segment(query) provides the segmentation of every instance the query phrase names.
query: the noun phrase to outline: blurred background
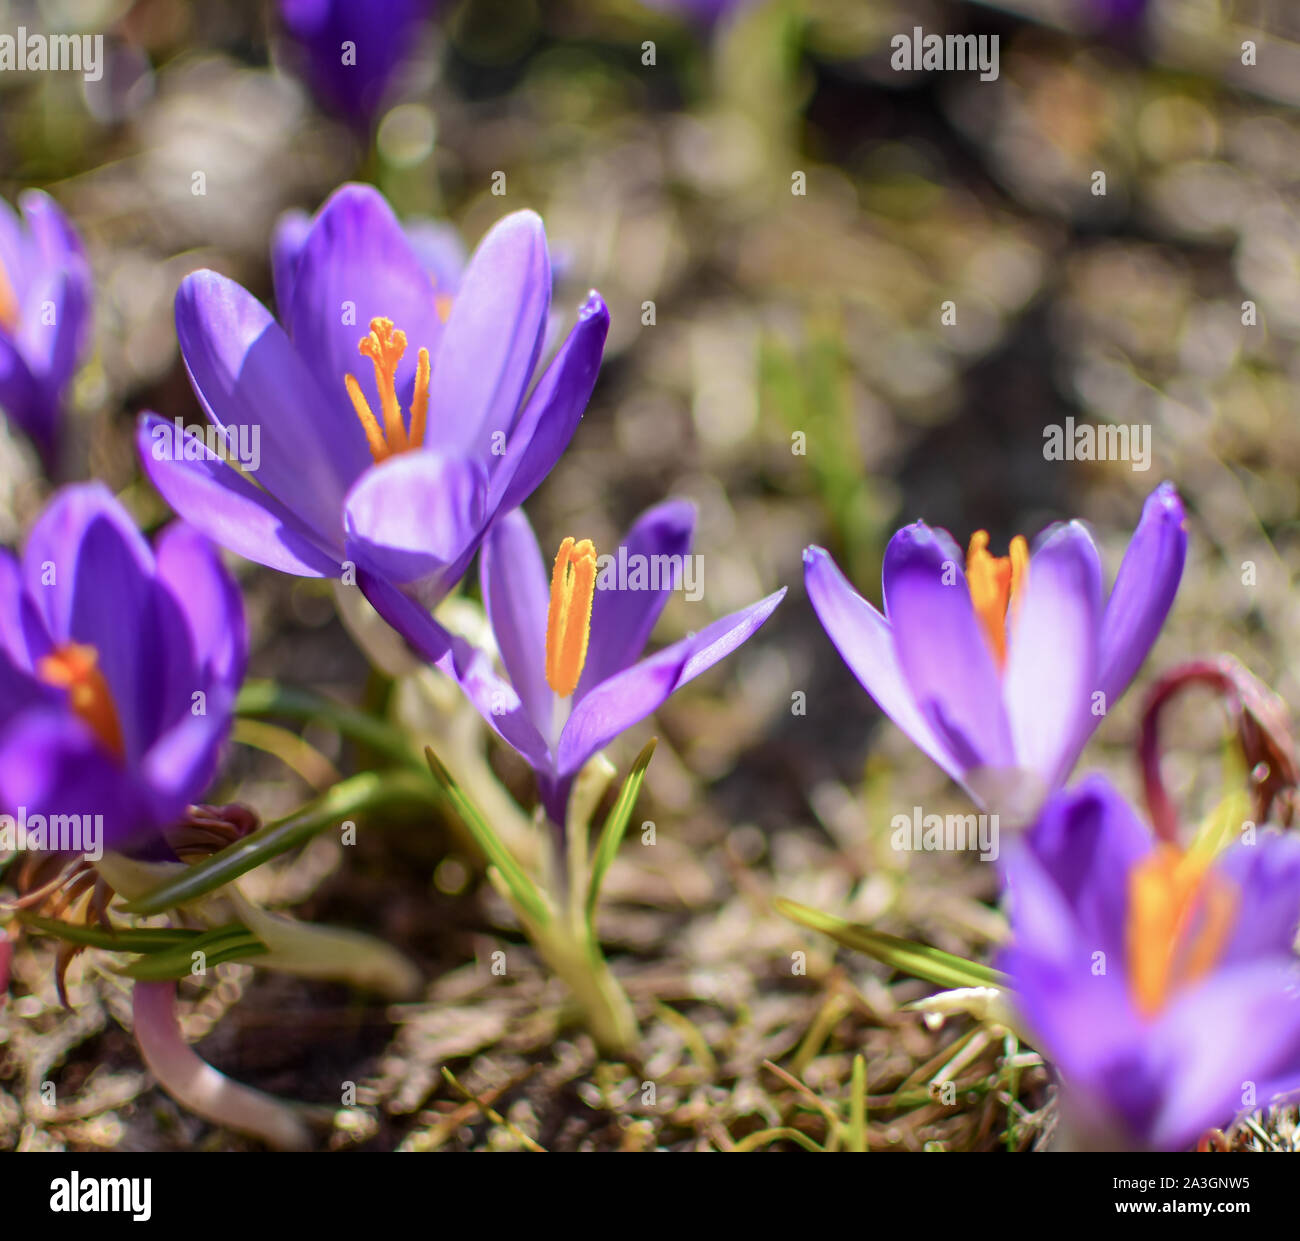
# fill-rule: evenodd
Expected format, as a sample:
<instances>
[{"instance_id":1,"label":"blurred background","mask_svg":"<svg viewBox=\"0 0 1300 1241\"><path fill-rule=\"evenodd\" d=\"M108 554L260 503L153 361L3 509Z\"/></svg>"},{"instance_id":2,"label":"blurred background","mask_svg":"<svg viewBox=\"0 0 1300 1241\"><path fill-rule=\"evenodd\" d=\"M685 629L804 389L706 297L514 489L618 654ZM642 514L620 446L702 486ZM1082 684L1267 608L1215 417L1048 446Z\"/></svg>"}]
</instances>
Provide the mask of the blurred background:
<instances>
[{"instance_id":1,"label":"blurred background","mask_svg":"<svg viewBox=\"0 0 1300 1241\"><path fill-rule=\"evenodd\" d=\"M609 302L613 322L601 379L569 453L527 507L545 547L572 533L609 547L641 509L671 494L699 505L704 605L672 600L657 635L666 642L783 584L791 594L756 640L661 711L642 815L659 823L661 846L620 861L603 932L647 1021L648 1074L663 1083L657 1109L638 1109L635 1074L596 1064L583 1038L556 1031L556 994L538 970L504 988L476 963L501 937L518 938L443 826L415 822L367 836L349 856L326 840L260 878L268 899L385 935L414 956L430 978L429 1002L393 1013L335 989L229 967L196 1001L188 1030L215 1065L263 1088L328 1104L342 1078L359 1083L358 1105L337 1113L333 1146L510 1147L521 1131L554 1148L725 1148L774 1123L816 1128L816 1109L763 1063L781 1062L823 1099L842 1098L853 1051L867 1053L874 1147L1033 1147L1050 1127L1050 1091L1030 1061L1008 1100L1008 1049L959 1019L935 1029L901 1007L927 990L785 924L766 907L774 893L980 958L1004 933L989 869L965 858L899 855L888 847L893 813L963 809L959 794L872 706L823 634L802 592L801 548L820 542L877 605L883 548L896 527L921 517L965 540L987 527L995 549L1071 515L1092 523L1111 580L1146 494L1164 478L1176 482L1191 512L1189 565L1170 620L1143 676L1101 729L1082 762L1136 791L1132 746L1142 691L1155 668L1229 649L1292 704L1300 701L1300 613L1291 584L1300 558L1300 117L1300 8L1286 0L1025 0L1011 5L873 0L456 0L390 7L402 54L360 114L310 86L310 52L275 3L0 1L0 28L104 33L104 75L0 72L0 194L43 186L85 235L96 282L94 354L77 379L62 478L105 477L149 527L168 515L135 466L131 430L140 409L202 421L175 347L171 297L185 272L213 266L272 304L267 241L282 210L315 208L340 181L372 180L405 218L450 219L471 248L501 214L529 206L543 215L559 272L554 308L568 325L589 286ZM0 1034L0 1146L238 1147L152 1090L120 1025L124 995L88 961L72 967L73 1012L58 1007L44 946L23 944ZM254 633L253 673L361 702L386 692L339 625L328 590L239 563ZM1168 773L1192 820L1221 797L1223 719L1207 696L1178 708ZM1151 465L1045 461L1043 428L1066 420L1150 426ZM891 69L891 38L913 30L998 37L999 77ZM255 748L236 745L216 800L244 800L268 820L301 803L312 784ZM17 541L50 488L21 436L0 431L0 540ZM964 1092L957 1110L912 1097L947 1056ZM511 1122L492 1123L437 1075L449 1063ZM29 1104L48 1073L71 1101L53 1117ZM527 774L494 751L500 776L529 805ZM310 737L342 769L351 758L335 737ZM611 756L624 765L651 730L647 724ZM808 975L791 977L793 950L808 952Z\"/></svg>"}]
</instances>

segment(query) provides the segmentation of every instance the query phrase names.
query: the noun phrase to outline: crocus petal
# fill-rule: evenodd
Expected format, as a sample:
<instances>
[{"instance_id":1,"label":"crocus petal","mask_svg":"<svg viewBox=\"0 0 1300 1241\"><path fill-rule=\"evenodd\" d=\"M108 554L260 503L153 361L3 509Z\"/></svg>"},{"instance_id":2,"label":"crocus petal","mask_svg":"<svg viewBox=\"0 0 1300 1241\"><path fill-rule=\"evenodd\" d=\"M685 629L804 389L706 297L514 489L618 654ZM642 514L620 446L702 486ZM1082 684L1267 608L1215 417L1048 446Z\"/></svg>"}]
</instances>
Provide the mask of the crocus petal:
<instances>
[{"instance_id":1,"label":"crocus petal","mask_svg":"<svg viewBox=\"0 0 1300 1241\"><path fill-rule=\"evenodd\" d=\"M507 511L523 503L549 473L569 443L581 419L596 382L609 324L609 313L600 295L593 292L581 309L577 323L528 400L492 478L492 489L488 504L490 511Z\"/></svg>"},{"instance_id":2,"label":"crocus petal","mask_svg":"<svg viewBox=\"0 0 1300 1241\"><path fill-rule=\"evenodd\" d=\"M453 638L451 652L439 664L440 669L453 676L486 723L540 775L546 775L554 769L553 757L547 743L512 686L496 675L487 656L459 638Z\"/></svg>"},{"instance_id":3,"label":"crocus petal","mask_svg":"<svg viewBox=\"0 0 1300 1241\"><path fill-rule=\"evenodd\" d=\"M345 375L353 374L378 417L380 404L371 362L358 351L373 318L388 318L407 338L407 348L396 370L396 390L404 409L409 410L419 349L426 348L435 360L443 328L435 306L432 285L386 200L372 186L346 185L335 191L321 208L299 250L287 329L295 348L313 372L326 404L316 411L318 435L332 441L345 456L347 481L354 481L372 461L361 426L346 392ZM429 412L429 442L440 444L446 439L437 418L459 422L464 415L460 408L432 403Z\"/></svg>"},{"instance_id":4,"label":"crocus petal","mask_svg":"<svg viewBox=\"0 0 1300 1241\"><path fill-rule=\"evenodd\" d=\"M573 775L595 753L628 728L650 715L677 689L743 644L766 620L785 595L784 588L758 602L713 623L700 632L662 650L590 690L580 703L576 703L562 733L557 754L557 775Z\"/></svg>"},{"instance_id":5,"label":"crocus petal","mask_svg":"<svg viewBox=\"0 0 1300 1241\"><path fill-rule=\"evenodd\" d=\"M363 568L358 568L356 579L357 586L382 618L424 659L441 667L453 651L454 637L433 618L429 610L383 578L369 573ZM455 670L444 668L451 676Z\"/></svg>"},{"instance_id":6,"label":"crocus petal","mask_svg":"<svg viewBox=\"0 0 1300 1241\"><path fill-rule=\"evenodd\" d=\"M999 674L976 617L961 561L953 556L954 546L920 522L896 532L886 550L883 573L884 601L899 664L923 716L963 768L1008 768L1014 766L1014 748L1003 704Z\"/></svg>"},{"instance_id":7,"label":"crocus petal","mask_svg":"<svg viewBox=\"0 0 1300 1241\"><path fill-rule=\"evenodd\" d=\"M549 733L556 699L545 678L546 644L549 598L549 582L543 557L531 527L522 510L517 510L496 521L483 545L480 570L483 602L508 676L536 730Z\"/></svg>"},{"instance_id":8,"label":"crocus petal","mask_svg":"<svg viewBox=\"0 0 1300 1241\"><path fill-rule=\"evenodd\" d=\"M253 473L261 484L323 539L337 538L339 507L346 488L370 459L355 415L340 426L328 416L332 405L271 314L238 284L211 271L199 271L185 278L176 296L176 327L183 357L198 397L215 426L240 435L239 446L258 447L260 458Z\"/></svg>"},{"instance_id":9,"label":"crocus petal","mask_svg":"<svg viewBox=\"0 0 1300 1241\"><path fill-rule=\"evenodd\" d=\"M541 219L532 211L519 211L505 217L488 233L474 253L462 279L434 362L430 390L430 419L446 418L446 433L459 450L488 458L493 433L499 431L509 436L539 356L550 302L551 278L546 239Z\"/></svg>"},{"instance_id":10,"label":"crocus petal","mask_svg":"<svg viewBox=\"0 0 1300 1241\"><path fill-rule=\"evenodd\" d=\"M1113 704L1126 689L1154 643L1175 596L1184 567L1187 544L1184 509L1175 487L1167 482L1160 485L1146 500L1141 518L1120 567L1102 619L1100 643L1098 688L1106 695L1107 702Z\"/></svg>"},{"instance_id":11,"label":"crocus petal","mask_svg":"<svg viewBox=\"0 0 1300 1241\"><path fill-rule=\"evenodd\" d=\"M463 238L455 225L445 221L426 219L408 220L405 226L407 238L425 270L429 273L436 292L442 295L454 295L460 283L468 261L468 256Z\"/></svg>"},{"instance_id":12,"label":"crocus petal","mask_svg":"<svg viewBox=\"0 0 1300 1241\"><path fill-rule=\"evenodd\" d=\"M1031 831L1008 843L1004 856L1004 876L1013 904L1015 925L1036 954L1064 959L1072 953L1103 951L1118 965L1124 959L1125 945L1123 931L1128 903L1128 876L1133 866L1150 852L1153 838L1129 805L1105 779L1095 776L1083 779L1073 790L1051 797Z\"/></svg>"},{"instance_id":13,"label":"crocus petal","mask_svg":"<svg viewBox=\"0 0 1300 1241\"><path fill-rule=\"evenodd\" d=\"M66 487L57 493L33 524L24 549L22 564L25 592L37 605L48 633L54 642L93 641L92 633L78 626L82 619L95 628L102 627L109 642L119 643L134 614L122 617L105 601L118 599L116 575L121 575L123 588L128 591L153 572L154 558L151 549L104 484L94 482Z\"/></svg>"},{"instance_id":14,"label":"crocus petal","mask_svg":"<svg viewBox=\"0 0 1300 1241\"><path fill-rule=\"evenodd\" d=\"M1162 1104L1143 1137L1143 1144L1154 1149L1182 1149L1190 1146L1208 1127L1226 1126L1243 1111L1242 1093L1246 1083L1253 1083L1261 1107L1277 1092L1300 1089L1300 991L1296 986L1296 964L1289 954L1259 958L1213 974L1200 986L1176 999L1162 1016L1149 1041L1163 1050L1165 1087Z\"/></svg>"},{"instance_id":15,"label":"crocus petal","mask_svg":"<svg viewBox=\"0 0 1300 1241\"><path fill-rule=\"evenodd\" d=\"M23 594L21 569L16 557L6 549L0 548L0 650L7 654L19 667L30 667L30 659L22 618L22 606Z\"/></svg>"},{"instance_id":16,"label":"crocus petal","mask_svg":"<svg viewBox=\"0 0 1300 1241\"><path fill-rule=\"evenodd\" d=\"M399 585L422 581L437 584L445 571L462 557L467 547L475 545L483 529L488 480L480 462L426 451L400 454L368 470L349 493L344 504L344 523L350 557L369 571Z\"/></svg>"},{"instance_id":17,"label":"crocus petal","mask_svg":"<svg viewBox=\"0 0 1300 1241\"><path fill-rule=\"evenodd\" d=\"M1045 794L1064 781L1098 718L1089 709L1095 684L1097 629L1101 608L1101 566L1094 543L1084 526L1074 522L1049 530L1034 550L1023 595L1016 603L1003 692L1018 764L1040 775Z\"/></svg>"},{"instance_id":18,"label":"crocus petal","mask_svg":"<svg viewBox=\"0 0 1300 1241\"><path fill-rule=\"evenodd\" d=\"M40 190L26 190L18 201L31 240L35 247L41 263L53 267L63 267L76 260L84 260L84 250L80 239L68 218L52 197Z\"/></svg>"},{"instance_id":19,"label":"crocus petal","mask_svg":"<svg viewBox=\"0 0 1300 1241\"><path fill-rule=\"evenodd\" d=\"M152 825L147 799L136 784L129 769L116 762L81 721L64 710L49 708L26 712L10 723L0 737L0 804L34 814L103 815L104 847L114 848L138 836Z\"/></svg>"},{"instance_id":20,"label":"crocus petal","mask_svg":"<svg viewBox=\"0 0 1300 1241\"><path fill-rule=\"evenodd\" d=\"M242 681L247 661L248 638L244 611L237 583L225 568L212 544L190 525L174 521L159 537L155 548L158 576L182 611L194 643L194 653L201 669L232 691Z\"/></svg>"},{"instance_id":21,"label":"crocus petal","mask_svg":"<svg viewBox=\"0 0 1300 1241\"><path fill-rule=\"evenodd\" d=\"M52 441L54 430L51 420L53 415L50 403L19 349L15 340L0 332L0 409L29 436L42 446Z\"/></svg>"},{"instance_id":22,"label":"crocus petal","mask_svg":"<svg viewBox=\"0 0 1300 1241\"><path fill-rule=\"evenodd\" d=\"M673 589L680 586L681 568L675 577L665 569L657 589L651 589L649 578L641 588L620 587L617 580L605 581L607 575L616 575L624 555L628 565L648 574L650 565L669 565L668 557L676 557L679 566L690 553L696 516L694 506L683 500L670 500L646 511L634 523L620 547L609 551L613 559L608 570L597 578L591 618L591 630L587 659L574 701L580 701L590 689L628 667L640 657Z\"/></svg>"},{"instance_id":23,"label":"crocus petal","mask_svg":"<svg viewBox=\"0 0 1300 1241\"><path fill-rule=\"evenodd\" d=\"M287 322L291 311L293 288L296 275L298 260L312 224L311 216L305 211L294 209L282 213L275 225L271 241L271 266L276 304L281 320Z\"/></svg>"},{"instance_id":24,"label":"crocus petal","mask_svg":"<svg viewBox=\"0 0 1300 1241\"><path fill-rule=\"evenodd\" d=\"M1283 834L1266 831L1252 843L1239 842L1223 853L1214 864L1215 871L1236 884L1238 916L1232 935L1221 956L1223 962L1244 962L1271 953L1285 956L1292 951L1300 919L1300 839L1289 833Z\"/></svg>"},{"instance_id":25,"label":"crocus petal","mask_svg":"<svg viewBox=\"0 0 1300 1241\"><path fill-rule=\"evenodd\" d=\"M877 705L911 740L952 778L960 780L963 767L922 716L897 661L891 629L884 617L854 590L824 549L814 546L804 550L806 591L816 614L842 658Z\"/></svg>"},{"instance_id":26,"label":"crocus petal","mask_svg":"<svg viewBox=\"0 0 1300 1241\"><path fill-rule=\"evenodd\" d=\"M24 319L20 334L29 365L57 390L61 390L71 376L87 344L90 325L91 277L81 241L66 216L51 197L41 191L26 191L19 201L36 256L36 269L46 273L44 280L33 280L24 293Z\"/></svg>"},{"instance_id":27,"label":"crocus petal","mask_svg":"<svg viewBox=\"0 0 1300 1241\"><path fill-rule=\"evenodd\" d=\"M253 485L197 441L192 447L199 459L174 461L170 445L175 426L148 412L141 417L137 433L137 447L144 470L153 485L175 511L217 543L250 560L290 574L313 577L338 576L342 554L341 537L337 551L326 550L315 533L306 529L296 516L271 495Z\"/></svg>"},{"instance_id":28,"label":"crocus petal","mask_svg":"<svg viewBox=\"0 0 1300 1241\"><path fill-rule=\"evenodd\" d=\"M198 715L188 714L164 733L141 760L140 774L150 799L150 818L153 823L167 826L179 820L188 805L199 797L216 775L221 748L230 728L229 712Z\"/></svg>"}]
</instances>

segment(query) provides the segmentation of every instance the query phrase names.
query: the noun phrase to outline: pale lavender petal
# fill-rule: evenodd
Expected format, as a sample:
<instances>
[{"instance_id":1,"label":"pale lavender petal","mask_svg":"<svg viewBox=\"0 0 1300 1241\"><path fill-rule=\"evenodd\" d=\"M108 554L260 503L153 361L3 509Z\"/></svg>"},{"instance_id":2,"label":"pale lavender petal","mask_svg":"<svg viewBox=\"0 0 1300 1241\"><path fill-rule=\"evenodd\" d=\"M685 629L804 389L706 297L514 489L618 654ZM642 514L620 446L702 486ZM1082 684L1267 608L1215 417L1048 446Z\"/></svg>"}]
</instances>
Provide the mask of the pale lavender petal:
<instances>
[{"instance_id":1,"label":"pale lavender petal","mask_svg":"<svg viewBox=\"0 0 1300 1241\"><path fill-rule=\"evenodd\" d=\"M216 776L222 746L230 730L231 718L228 709L201 715L188 714L163 734L140 761L140 775L150 799L150 813L153 823L165 826L178 820L188 805L199 798Z\"/></svg>"},{"instance_id":2,"label":"pale lavender petal","mask_svg":"<svg viewBox=\"0 0 1300 1241\"><path fill-rule=\"evenodd\" d=\"M1175 998L1148 1037L1152 1046L1161 1048L1165 1085L1162 1104L1143 1136L1145 1145L1153 1149L1183 1149L1191 1146L1207 1128L1228 1126L1240 1113L1254 1109L1242 1106L1246 1084L1253 1086L1260 1106L1266 1105L1275 1094L1300 1090L1300 979L1294 958L1287 954L1258 958L1210 975L1202 985Z\"/></svg>"},{"instance_id":3,"label":"pale lavender petal","mask_svg":"<svg viewBox=\"0 0 1300 1241\"><path fill-rule=\"evenodd\" d=\"M1138 819L1129 805L1103 777L1089 776L1068 792L1058 793L1047 802L1034 828L1007 845L1004 873L1013 904L1013 921L1018 934L1037 954L1062 956L1075 952L1105 951L1118 969L1124 958L1124 927L1128 902L1128 877L1133 866L1152 850L1152 834Z\"/></svg>"},{"instance_id":4,"label":"pale lavender petal","mask_svg":"<svg viewBox=\"0 0 1300 1241\"><path fill-rule=\"evenodd\" d=\"M236 283L211 271L199 271L185 278L177 292L175 312L177 332L184 360L198 397L214 425L242 436L236 447L260 456L250 474L324 540L336 539L342 495L369 458L357 417L330 417L335 410L270 312Z\"/></svg>"},{"instance_id":5,"label":"pale lavender petal","mask_svg":"<svg viewBox=\"0 0 1300 1241\"><path fill-rule=\"evenodd\" d=\"M886 550L883 573L884 610L892 631L897 660L923 717L964 769L1014 767L1015 753L1003 704L1000 675L973 609L962 562L952 541L918 522L895 533Z\"/></svg>"},{"instance_id":6,"label":"pale lavender petal","mask_svg":"<svg viewBox=\"0 0 1300 1241\"><path fill-rule=\"evenodd\" d=\"M853 589L825 550L814 546L804 551L806 590L815 612L840 655L877 705L913 742L952 778L961 780L962 766L920 713L896 658L890 625L876 609Z\"/></svg>"},{"instance_id":7,"label":"pale lavender petal","mask_svg":"<svg viewBox=\"0 0 1300 1241\"><path fill-rule=\"evenodd\" d=\"M159 536L155 548L158 576L183 612L194 641L194 652L200 669L232 692L242 680L247 663L248 637L242 599L237 583L222 563L213 545L193 527L183 522L174 522Z\"/></svg>"},{"instance_id":8,"label":"pale lavender petal","mask_svg":"<svg viewBox=\"0 0 1300 1241\"><path fill-rule=\"evenodd\" d=\"M509 436L506 449L493 474L489 511L508 510L522 504L552 469L570 441L582 417L597 379L609 323L608 311L598 294L593 293L580 311L578 322L535 388Z\"/></svg>"},{"instance_id":9,"label":"pale lavender petal","mask_svg":"<svg viewBox=\"0 0 1300 1241\"><path fill-rule=\"evenodd\" d=\"M299 257L311 228L312 218L306 211L294 209L283 213L276 222L271 241L271 266L276 305L282 322L288 322L293 302L293 291Z\"/></svg>"},{"instance_id":10,"label":"pale lavender petal","mask_svg":"<svg viewBox=\"0 0 1300 1241\"><path fill-rule=\"evenodd\" d=\"M690 554L696 514L692 503L672 499L648 510L635 521L620 547L607 550L613 560L598 578L593 604L587 659L574 700L579 702L589 690L630 666L640 657L673 589L680 587L685 557ZM620 562L628 566L629 581L642 580L642 586L619 588L618 575ZM653 564L659 587L652 590L653 580L649 575ZM634 572L642 574L640 579L632 578Z\"/></svg>"},{"instance_id":11,"label":"pale lavender petal","mask_svg":"<svg viewBox=\"0 0 1300 1241\"><path fill-rule=\"evenodd\" d=\"M532 211L519 211L505 217L484 237L466 269L434 361L430 392L430 427L465 451L488 458L494 431L510 434L539 356L550 302L551 280L545 233L540 218Z\"/></svg>"},{"instance_id":12,"label":"pale lavender petal","mask_svg":"<svg viewBox=\"0 0 1300 1241\"><path fill-rule=\"evenodd\" d=\"M1167 482L1160 485L1146 500L1141 518L1120 567L1102 619L1099 653L1099 688L1106 694L1107 702L1113 705L1131 682L1156 639L1178 589L1186 557L1187 537L1183 505L1174 486Z\"/></svg>"},{"instance_id":13,"label":"pale lavender petal","mask_svg":"<svg viewBox=\"0 0 1300 1241\"><path fill-rule=\"evenodd\" d=\"M575 774L592 755L627 729L653 713L674 691L707 669L746 641L766 620L785 595L784 588L758 602L713 623L697 634L677 642L595 687L574 708L561 736L557 756L557 774L561 776Z\"/></svg>"},{"instance_id":14,"label":"pale lavender petal","mask_svg":"<svg viewBox=\"0 0 1300 1241\"><path fill-rule=\"evenodd\" d=\"M1025 587L1013 606L1013 624L1002 690L1018 764L1039 774L1046 793L1065 781L1087 738L1102 716L1091 711L1091 697L1096 687L1096 644L1101 605L1101 568L1095 545L1085 528L1076 522L1048 530L1033 551Z\"/></svg>"},{"instance_id":15,"label":"pale lavender petal","mask_svg":"<svg viewBox=\"0 0 1300 1241\"><path fill-rule=\"evenodd\" d=\"M409 220L404 226L407 237L419 260L431 277L434 288L438 294L453 296L458 288L468 261L468 254L459 230L451 222L429 219Z\"/></svg>"},{"instance_id":16,"label":"pale lavender petal","mask_svg":"<svg viewBox=\"0 0 1300 1241\"><path fill-rule=\"evenodd\" d=\"M350 557L369 572L384 577L399 585L440 578L478 539L484 527L487 477L480 462L426 451L403 453L367 470L349 493L344 504L344 524Z\"/></svg>"},{"instance_id":17,"label":"pale lavender petal","mask_svg":"<svg viewBox=\"0 0 1300 1241\"><path fill-rule=\"evenodd\" d=\"M1214 865L1215 872L1225 876L1236 885L1239 915L1232 935L1222 954L1222 962L1245 962L1268 953L1288 955L1294 946L1300 918L1300 837L1260 829L1253 843L1239 842L1219 856Z\"/></svg>"},{"instance_id":18,"label":"pale lavender petal","mask_svg":"<svg viewBox=\"0 0 1300 1241\"><path fill-rule=\"evenodd\" d=\"M154 414L142 415L137 433L137 445L144 471L160 494L176 512L218 544L246 558L283 572L308 577L330 577L339 575L342 552L342 526L340 517L337 550L329 550L287 509L273 497L250 483L224 462L197 444L200 459L176 461L170 448L159 448L171 443L174 427Z\"/></svg>"},{"instance_id":19,"label":"pale lavender petal","mask_svg":"<svg viewBox=\"0 0 1300 1241\"><path fill-rule=\"evenodd\" d=\"M483 600L507 674L529 717L539 732L549 732L556 699L546 680L546 639L549 599L549 581L543 557L531 527L522 510L516 510L495 522L482 548L480 571Z\"/></svg>"}]
</instances>

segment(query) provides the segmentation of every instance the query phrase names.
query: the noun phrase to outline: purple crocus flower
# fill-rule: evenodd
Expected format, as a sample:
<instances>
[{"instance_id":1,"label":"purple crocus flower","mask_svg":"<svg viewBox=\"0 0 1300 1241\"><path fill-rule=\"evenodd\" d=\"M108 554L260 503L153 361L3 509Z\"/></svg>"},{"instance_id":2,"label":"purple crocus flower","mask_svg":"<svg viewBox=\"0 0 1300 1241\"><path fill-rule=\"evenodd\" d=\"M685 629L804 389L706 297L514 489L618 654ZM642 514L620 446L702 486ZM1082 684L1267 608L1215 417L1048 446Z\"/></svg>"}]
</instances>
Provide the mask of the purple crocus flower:
<instances>
[{"instance_id":1,"label":"purple crocus flower","mask_svg":"<svg viewBox=\"0 0 1300 1241\"><path fill-rule=\"evenodd\" d=\"M1175 489L1166 482L1149 495L1109 597L1103 604L1099 554L1088 531L1077 521L1051 526L1038 537L1032 555L1018 535L1005 559L988 554L986 532L976 532L965 558L948 532L918 522L895 533L886 550L883 568L884 615L856 593L823 549L811 546L804 553L806 586L815 611L842 657L881 709L976 800L1020 821L1028 820L1049 793L1064 782L1100 719L1127 688L1156 638L1176 593L1187 551L1183 509Z\"/></svg>"},{"instance_id":2,"label":"purple crocus flower","mask_svg":"<svg viewBox=\"0 0 1300 1241\"><path fill-rule=\"evenodd\" d=\"M646 511L632 526L620 548L600 558L590 540L563 540L548 585L547 564L526 516L519 509L497 521L485 542L480 567L483 598L508 680L498 677L487 654L444 632L428 614L391 588L366 589L377 609L427 658L454 677L490 726L530 764L537 776L541 799L552 822L563 827L572 780L588 759L625 730L653 713L670 695L741 645L765 622L785 594L784 588L643 659L642 654L671 590L680 582L692 541L695 513L688 502L669 501Z\"/></svg>"},{"instance_id":3,"label":"purple crocus flower","mask_svg":"<svg viewBox=\"0 0 1300 1241\"><path fill-rule=\"evenodd\" d=\"M1300 986L1293 946L1300 917L1300 839L1264 831L1217 854L1199 841L1186 850L1154 839L1124 800L1099 776L1051 799L1033 830L1005 846L1002 860L1010 893L1013 942L997 963L1009 976L1016 1007L1038 1048L1060 1073L1068 1140L1094 1148L1183 1149L1204 1132L1300 1087Z\"/></svg>"},{"instance_id":4,"label":"purple crocus flower","mask_svg":"<svg viewBox=\"0 0 1300 1241\"><path fill-rule=\"evenodd\" d=\"M385 101L392 78L411 51L421 21L435 8L434 0L278 0L283 23L298 50L304 76L318 102L329 111L363 128L367 128Z\"/></svg>"},{"instance_id":5,"label":"purple crocus flower","mask_svg":"<svg viewBox=\"0 0 1300 1241\"><path fill-rule=\"evenodd\" d=\"M113 848L173 825L212 780L246 662L247 641L242 603L235 582L207 540L181 522L166 528L153 549L102 483L65 487L52 500L30 531L21 560L0 551L0 806L11 815L102 815L104 847Z\"/></svg>"},{"instance_id":6,"label":"purple crocus flower","mask_svg":"<svg viewBox=\"0 0 1300 1241\"><path fill-rule=\"evenodd\" d=\"M50 466L56 452L66 391L89 340L91 310L91 276L81 241L65 215L49 196L33 189L20 196L21 219L0 199L0 408L28 434Z\"/></svg>"},{"instance_id":7,"label":"purple crocus flower","mask_svg":"<svg viewBox=\"0 0 1300 1241\"><path fill-rule=\"evenodd\" d=\"M572 436L596 381L609 315L599 295L592 292L569 335L525 400L541 352L550 303L551 273L543 222L529 210L508 215L489 232L468 262L453 296L439 288L382 196L371 187L350 184L334 193L306 229L296 220L277 233L273 270L284 328L241 286L209 270L191 274L177 292L176 318L181 349L195 392L223 442L209 446L150 413L143 416L137 440L146 471L170 505L215 541L252 560L289 573L349 579L349 569L395 584L431 607L462 577L494 517L519 505L548 473ZM221 458L256 444L260 460L242 474Z\"/></svg>"}]
</instances>

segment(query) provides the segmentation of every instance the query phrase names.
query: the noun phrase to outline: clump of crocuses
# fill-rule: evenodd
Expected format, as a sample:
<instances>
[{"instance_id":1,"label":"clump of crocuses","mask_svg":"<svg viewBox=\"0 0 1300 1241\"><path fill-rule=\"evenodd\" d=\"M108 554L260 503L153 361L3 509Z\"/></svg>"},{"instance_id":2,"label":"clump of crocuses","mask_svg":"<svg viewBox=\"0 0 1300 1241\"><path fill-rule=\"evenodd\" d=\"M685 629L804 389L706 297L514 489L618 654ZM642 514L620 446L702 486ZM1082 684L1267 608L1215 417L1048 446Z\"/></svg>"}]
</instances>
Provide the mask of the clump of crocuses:
<instances>
[{"instance_id":1,"label":"clump of crocuses","mask_svg":"<svg viewBox=\"0 0 1300 1241\"><path fill-rule=\"evenodd\" d=\"M235 583L206 539L181 522L166 528L152 548L123 508L101 483L70 486L57 493L30 531L21 559L0 551L0 804L9 814L102 816L102 847L126 846L173 826L212 780L231 721L234 698L245 671L247 642L242 602Z\"/></svg>"},{"instance_id":2,"label":"clump of crocuses","mask_svg":"<svg viewBox=\"0 0 1300 1241\"><path fill-rule=\"evenodd\" d=\"M80 238L61 209L43 192L29 190L19 198L20 216L0 200L0 409L32 439L49 468L56 457L70 382L89 343L91 311L91 274Z\"/></svg>"},{"instance_id":3,"label":"clump of crocuses","mask_svg":"<svg viewBox=\"0 0 1300 1241\"><path fill-rule=\"evenodd\" d=\"M1099 776L1051 799L1034 829L1005 847L1003 862L1010 895L1013 944L1000 959L1026 1030L1061 1077L1065 1144L1096 1149L1182 1149L1203 1133L1300 1089L1300 973L1294 948L1300 916L1300 839L1251 827L1224 850L1203 835L1188 847L1155 838L1125 801Z\"/></svg>"},{"instance_id":4,"label":"clump of crocuses","mask_svg":"<svg viewBox=\"0 0 1300 1241\"><path fill-rule=\"evenodd\" d=\"M811 546L804 554L807 591L817 614L846 663L885 713L930 757L977 800L1013 820L1028 820L1047 795L1065 782L1093 731L1132 681L1159 633L1177 590L1187 551L1182 503L1172 485L1163 484L1149 496L1108 598L1103 595L1100 556L1088 530L1078 521L1051 526L1038 537L1031 551L1023 537L1015 537L1005 558L991 555L986 531L975 533L965 554L946 531L917 522L898 531L887 546L883 570L883 614L855 592L823 549Z\"/></svg>"}]
</instances>

